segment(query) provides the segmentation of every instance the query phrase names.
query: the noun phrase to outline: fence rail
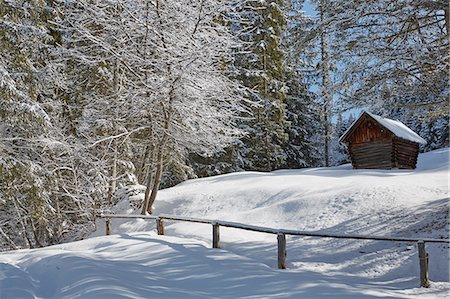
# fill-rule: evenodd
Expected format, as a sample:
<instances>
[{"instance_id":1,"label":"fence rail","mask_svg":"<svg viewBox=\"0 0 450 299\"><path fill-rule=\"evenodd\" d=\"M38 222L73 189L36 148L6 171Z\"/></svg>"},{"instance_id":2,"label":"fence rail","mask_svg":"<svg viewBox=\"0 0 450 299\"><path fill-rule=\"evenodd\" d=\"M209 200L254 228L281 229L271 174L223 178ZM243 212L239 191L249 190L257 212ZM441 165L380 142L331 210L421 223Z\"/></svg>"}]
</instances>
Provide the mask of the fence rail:
<instances>
[{"instance_id":1,"label":"fence rail","mask_svg":"<svg viewBox=\"0 0 450 299\"><path fill-rule=\"evenodd\" d=\"M420 287L429 287L428 274L428 254L425 249L425 243L450 243L450 239L416 238L412 238L381 236L347 235L295 230L278 229L251 225L227 221L204 219L163 214L158 216L148 215L107 214L100 213L97 217L106 219L106 235L111 235L111 219L115 218L126 219L147 219L156 220L156 227L158 235L164 235L164 220L178 221L195 223L208 224L212 225L212 248L220 248L220 226L277 235L278 253L278 269L286 269L286 235L327 238L351 239L396 242L400 242L417 243L418 249L420 272Z\"/></svg>"}]
</instances>

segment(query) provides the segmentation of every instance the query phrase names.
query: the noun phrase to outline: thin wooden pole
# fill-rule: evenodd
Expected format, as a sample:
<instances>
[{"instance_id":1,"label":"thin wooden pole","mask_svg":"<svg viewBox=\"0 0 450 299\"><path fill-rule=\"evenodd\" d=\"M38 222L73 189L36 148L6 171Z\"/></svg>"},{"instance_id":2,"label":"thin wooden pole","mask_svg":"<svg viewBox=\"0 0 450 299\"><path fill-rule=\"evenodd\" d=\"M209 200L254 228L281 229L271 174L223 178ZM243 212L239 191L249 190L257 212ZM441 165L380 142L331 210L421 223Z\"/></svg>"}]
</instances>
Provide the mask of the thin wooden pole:
<instances>
[{"instance_id":1,"label":"thin wooden pole","mask_svg":"<svg viewBox=\"0 0 450 299\"><path fill-rule=\"evenodd\" d=\"M418 250L420 266L420 287L428 288L429 287L428 274L428 254L425 249L425 243L424 241L420 241L416 244L418 244Z\"/></svg>"},{"instance_id":2,"label":"thin wooden pole","mask_svg":"<svg viewBox=\"0 0 450 299\"><path fill-rule=\"evenodd\" d=\"M161 218L157 218L156 220L157 234L160 235L164 235L164 220Z\"/></svg>"},{"instance_id":3,"label":"thin wooden pole","mask_svg":"<svg viewBox=\"0 0 450 299\"><path fill-rule=\"evenodd\" d=\"M278 268L281 269L286 269L286 258L287 254L286 249L286 238L285 234L281 233L278 233L277 237L278 243Z\"/></svg>"},{"instance_id":4,"label":"thin wooden pole","mask_svg":"<svg viewBox=\"0 0 450 299\"><path fill-rule=\"evenodd\" d=\"M111 220L112 219L108 218L106 220L106 235L110 235L111 233Z\"/></svg>"},{"instance_id":5,"label":"thin wooden pole","mask_svg":"<svg viewBox=\"0 0 450 299\"><path fill-rule=\"evenodd\" d=\"M213 243L212 241L213 248L220 248L220 227L218 223L213 223L212 225Z\"/></svg>"}]
</instances>

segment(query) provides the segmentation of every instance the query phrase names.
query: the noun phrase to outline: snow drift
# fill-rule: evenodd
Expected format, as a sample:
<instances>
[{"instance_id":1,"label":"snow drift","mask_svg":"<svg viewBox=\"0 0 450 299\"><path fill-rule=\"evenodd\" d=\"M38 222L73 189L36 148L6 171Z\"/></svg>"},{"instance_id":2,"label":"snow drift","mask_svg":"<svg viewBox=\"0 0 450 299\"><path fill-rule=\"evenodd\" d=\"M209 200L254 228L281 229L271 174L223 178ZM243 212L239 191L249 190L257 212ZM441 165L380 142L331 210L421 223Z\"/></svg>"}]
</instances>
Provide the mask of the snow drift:
<instances>
[{"instance_id":1,"label":"snow drift","mask_svg":"<svg viewBox=\"0 0 450 299\"><path fill-rule=\"evenodd\" d=\"M450 290L449 273L449 244L427 244L427 250L430 254L430 277L432 284L430 289L419 289L417 249L415 243L288 237L288 270L277 270L276 239L273 235L221 228L221 250L210 249L211 237L211 225L171 222L166 223L166 237L156 236L154 221L113 219L112 225L114 236L102 237L35 250L24 250L0 254L0 298L70 298L78 296L89 298L238 298L444 298ZM175 187L161 191L155 205L154 214L168 214L226 220L270 227L347 234L382 235L408 237L448 238L449 232L448 180L449 150L443 149L420 155L417 170L352 170L348 164L340 167L277 171L269 173L245 172L188 181ZM117 213L139 213L126 201L122 201L113 210ZM92 237L104 235L104 220L97 220L98 229ZM132 195L133 205L140 195Z\"/></svg>"}]
</instances>

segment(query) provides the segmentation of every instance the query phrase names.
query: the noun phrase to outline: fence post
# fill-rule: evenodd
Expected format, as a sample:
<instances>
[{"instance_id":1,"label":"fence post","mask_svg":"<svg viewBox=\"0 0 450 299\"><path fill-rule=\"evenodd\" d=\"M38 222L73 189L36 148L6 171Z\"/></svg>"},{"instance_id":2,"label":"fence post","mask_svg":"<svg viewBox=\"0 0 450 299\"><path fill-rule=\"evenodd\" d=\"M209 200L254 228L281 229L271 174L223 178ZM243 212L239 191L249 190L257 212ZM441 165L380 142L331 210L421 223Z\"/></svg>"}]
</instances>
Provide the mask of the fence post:
<instances>
[{"instance_id":1,"label":"fence post","mask_svg":"<svg viewBox=\"0 0 450 299\"><path fill-rule=\"evenodd\" d=\"M163 219L158 217L156 220L156 224L157 232L158 235L164 235L164 221Z\"/></svg>"},{"instance_id":2,"label":"fence post","mask_svg":"<svg viewBox=\"0 0 450 299\"><path fill-rule=\"evenodd\" d=\"M287 256L286 247L286 238L285 234L281 233L278 233L277 237L278 243L278 269L286 269L286 254Z\"/></svg>"},{"instance_id":3,"label":"fence post","mask_svg":"<svg viewBox=\"0 0 450 299\"><path fill-rule=\"evenodd\" d=\"M420 287L424 287L427 288L429 287L428 274L428 254L425 249L425 243L424 241L420 241L416 244L418 245L418 250L420 266Z\"/></svg>"},{"instance_id":4,"label":"fence post","mask_svg":"<svg viewBox=\"0 0 450 299\"><path fill-rule=\"evenodd\" d=\"M111 233L111 220L110 218L106 218L106 235L110 235Z\"/></svg>"},{"instance_id":5,"label":"fence post","mask_svg":"<svg viewBox=\"0 0 450 299\"><path fill-rule=\"evenodd\" d=\"M218 223L216 222L215 221L212 225L213 243L212 241L213 248L220 248L220 232L219 227L220 227Z\"/></svg>"}]
</instances>

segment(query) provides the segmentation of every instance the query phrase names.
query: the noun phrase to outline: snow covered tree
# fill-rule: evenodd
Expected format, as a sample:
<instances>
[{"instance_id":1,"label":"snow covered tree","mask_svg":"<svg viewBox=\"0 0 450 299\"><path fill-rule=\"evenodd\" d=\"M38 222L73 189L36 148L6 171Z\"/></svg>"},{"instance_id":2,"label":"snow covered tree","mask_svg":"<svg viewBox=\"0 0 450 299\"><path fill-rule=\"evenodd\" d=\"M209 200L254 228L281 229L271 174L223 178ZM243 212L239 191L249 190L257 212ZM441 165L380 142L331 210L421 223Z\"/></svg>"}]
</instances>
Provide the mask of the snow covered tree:
<instances>
[{"instance_id":1,"label":"snow covered tree","mask_svg":"<svg viewBox=\"0 0 450 299\"><path fill-rule=\"evenodd\" d=\"M283 147L286 157L284 167L289 168L296 168L316 166L322 158L318 149L321 144L315 138L321 131L317 125L320 124L320 112L316 103L314 94L307 90L306 86L302 81L301 71L290 71L285 71L286 84L289 89L286 95L286 115L288 124L286 128L288 135L288 139Z\"/></svg>"},{"instance_id":2,"label":"snow covered tree","mask_svg":"<svg viewBox=\"0 0 450 299\"><path fill-rule=\"evenodd\" d=\"M236 86L221 71L223 61L227 60L231 39L227 29L217 21L225 6L223 1L122 1L77 1L72 10L66 10L66 16L60 25L70 33L67 38L70 44L67 51L81 71L82 84L78 86L79 94L85 102L83 116L85 126L80 129L96 147L100 146L102 159L108 158L112 163L109 176L111 197L116 186L115 181L128 170L122 167L122 174L118 173L117 163L122 160L131 162L129 170L136 171L137 179L147 185L143 212L150 212L158 191L166 165L182 165L186 151L203 152L219 150L238 136L233 119L237 107Z\"/></svg>"},{"instance_id":3,"label":"snow covered tree","mask_svg":"<svg viewBox=\"0 0 450 299\"><path fill-rule=\"evenodd\" d=\"M285 159L282 146L287 139L286 129L285 85L283 81L283 72L282 31L285 24L285 16L283 8L283 1L275 0L259 1L248 0L236 2L236 15L231 25L234 33L242 41L242 46L235 51L234 58L234 75L247 89L245 96L246 112L242 115L245 120L242 126L246 134L242 140L244 148L238 149L243 169L267 171L279 168L284 163Z\"/></svg>"},{"instance_id":4,"label":"snow covered tree","mask_svg":"<svg viewBox=\"0 0 450 299\"><path fill-rule=\"evenodd\" d=\"M82 185L88 185L95 182L91 177L77 173L77 169L87 158L78 160L77 146L70 142L63 134L63 122L62 103L58 92L65 84L57 62L53 61L53 53L60 40L52 24L57 15L50 3L45 4L40 1L1 1L0 6L0 91L2 95L0 102L0 170L1 242L5 241L11 248L42 246L59 242L66 237L68 230L78 229L82 236L84 222L92 216L87 210L92 204L91 197L82 192Z\"/></svg>"},{"instance_id":5,"label":"snow covered tree","mask_svg":"<svg viewBox=\"0 0 450 299\"><path fill-rule=\"evenodd\" d=\"M303 74L307 77L317 94L317 98L320 102L321 110L320 112L321 118L317 123L323 128L316 134L317 142L322 143L322 149L318 150L322 155L321 160L325 166L329 166L331 158L332 116L334 103L333 99L335 91L333 84L333 79L335 58L330 46L330 25L328 21L330 14L330 4L329 0L315 0L311 1L315 6L318 15L307 17L303 16L302 21L297 24L297 41L294 46L304 59ZM298 5L298 1L292 1L294 7Z\"/></svg>"},{"instance_id":6,"label":"snow covered tree","mask_svg":"<svg viewBox=\"0 0 450 299\"><path fill-rule=\"evenodd\" d=\"M49 190L55 189L55 182L47 165L51 151L58 147L53 138L53 130L48 111L52 104L48 96L48 86L50 69L45 65L52 39L47 30L44 16L45 8L37 1L0 1L0 95L0 159L0 209L1 213L0 236L2 243L6 242L10 248L22 247L32 247L45 245L48 238L52 233L52 229L48 224L48 220L54 216Z\"/></svg>"},{"instance_id":7,"label":"snow covered tree","mask_svg":"<svg viewBox=\"0 0 450 299\"><path fill-rule=\"evenodd\" d=\"M321 143L317 143L315 136L321 133L321 107L318 103L319 98L314 93L309 90L310 87L305 70L308 69L308 58L306 57L308 53L308 45L304 43L309 31L311 20L303 13L303 1L298 1L290 0L285 2L284 8L286 12L286 25L283 31L283 48L285 55L283 65L284 81L287 87L286 94L286 115L288 124L286 129L289 137L283 148L286 154L286 162L285 167L290 168L295 168L316 166L322 158L319 150Z\"/></svg>"},{"instance_id":8,"label":"snow covered tree","mask_svg":"<svg viewBox=\"0 0 450 299\"><path fill-rule=\"evenodd\" d=\"M63 33L63 47L60 51L60 56L65 66L66 75L71 79L67 91L67 104L72 103L79 112L75 115L76 123L74 130L74 134L103 164L100 169L104 173L105 179L109 181L108 194L100 205L111 205L118 183L129 180L134 170L131 149L133 145L130 138L131 133L145 128L134 128L130 123L134 117L132 109L133 85L136 71L130 67L134 61L129 57L135 47L127 43L129 39L126 29L130 24L125 1L103 1L91 2L79 1L71 3L60 3L60 10L64 16L59 23L59 27Z\"/></svg>"},{"instance_id":9,"label":"snow covered tree","mask_svg":"<svg viewBox=\"0 0 450 299\"><path fill-rule=\"evenodd\" d=\"M332 51L338 65L336 87L340 94L341 104L347 109L354 107L369 106L386 116L394 117L399 109L409 115L413 113L422 114L422 118L431 120L448 115L449 105L448 100L449 90L448 85L449 63L448 55L449 49L449 9L447 1L433 1L429 0L419 1L392 1L384 0L370 1L348 1L334 0L328 5L330 14L323 22L331 29L329 34L333 37Z\"/></svg>"},{"instance_id":10,"label":"snow covered tree","mask_svg":"<svg viewBox=\"0 0 450 299\"><path fill-rule=\"evenodd\" d=\"M221 70L223 62L229 58L231 39L228 29L217 21L226 7L224 1L204 1L193 2L187 1L176 1L172 3L164 3L157 1L154 9L156 23L154 29L160 34L154 45L158 46L159 60L155 62L158 78L161 83L155 94L155 99L161 109L159 115L163 115L161 127L154 132L158 139L154 146L156 150L155 173L151 187L152 191L147 203L147 212L151 212L151 207L155 199L160 182L164 165L164 155L171 155L168 150L172 148L176 151L184 154L187 150L191 152L213 152L219 150L228 145L239 135L239 131L235 129L234 116L239 109L236 95L236 85L226 77Z\"/></svg>"},{"instance_id":11,"label":"snow covered tree","mask_svg":"<svg viewBox=\"0 0 450 299\"><path fill-rule=\"evenodd\" d=\"M335 123L333 125L333 132L331 142L331 166L339 165L350 162L348 154L345 145L339 143L339 139L351 125L355 120L354 115L350 113L349 117L344 119L342 113L339 113Z\"/></svg>"}]
</instances>

